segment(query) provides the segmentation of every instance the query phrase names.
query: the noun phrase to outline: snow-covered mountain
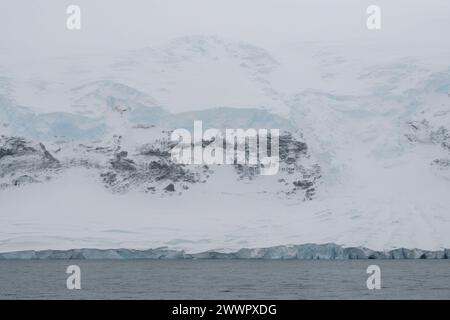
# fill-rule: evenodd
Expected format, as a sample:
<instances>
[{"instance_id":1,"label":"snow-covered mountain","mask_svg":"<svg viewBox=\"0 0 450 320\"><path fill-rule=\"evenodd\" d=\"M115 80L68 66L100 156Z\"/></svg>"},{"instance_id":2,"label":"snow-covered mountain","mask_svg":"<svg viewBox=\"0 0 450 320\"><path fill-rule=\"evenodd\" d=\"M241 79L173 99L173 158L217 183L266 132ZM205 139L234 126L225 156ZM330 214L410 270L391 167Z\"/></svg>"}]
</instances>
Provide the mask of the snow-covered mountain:
<instances>
[{"instance_id":1,"label":"snow-covered mountain","mask_svg":"<svg viewBox=\"0 0 450 320\"><path fill-rule=\"evenodd\" d=\"M142 249L165 246L171 249L197 252L214 249L223 251L238 250L244 247L268 247L276 245L332 242L347 246L361 246L381 250L399 247L436 250L450 247L450 117L450 70L446 59L413 58L406 56L374 55L369 60L357 50L349 51L339 45L326 46L311 42L272 52L252 43L202 35L176 38L166 44L129 51L102 59L59 60L50 76L42 73L39 66L20 72L7 66L0 70L0 251L39 249L67 249L83 247L110 248L122 247ZM276 176L259 176L246 166L193 166L173 163L170 158L170 131L179 128L192 129L194 120L202 120L206 128L277 128L281 130L280 145L281 167Z\"/></svg>"},{"instance_id":2,"label":"snow-covered mountain","mask_svg":"<svg viewBox=\"0 0 450 320\"><path fill-rule=\"evenodd\" d=\"M121 78L127 78L132 74L132 79L138 83L145 83L145 88L150 88L157 96L159 101L173 111L195 110L223 106L248 107L263 107L281 110L285 107L278 92L272 86L268 77L279 65L278 61L268 52L264 49L246 42L231 41L215 36L206 36L202 35L181 37L177 38L165 45L158 47L149 47L133 51L118 58L116 62L112 64L113 73Z\"/></svg>"}]
</instances>

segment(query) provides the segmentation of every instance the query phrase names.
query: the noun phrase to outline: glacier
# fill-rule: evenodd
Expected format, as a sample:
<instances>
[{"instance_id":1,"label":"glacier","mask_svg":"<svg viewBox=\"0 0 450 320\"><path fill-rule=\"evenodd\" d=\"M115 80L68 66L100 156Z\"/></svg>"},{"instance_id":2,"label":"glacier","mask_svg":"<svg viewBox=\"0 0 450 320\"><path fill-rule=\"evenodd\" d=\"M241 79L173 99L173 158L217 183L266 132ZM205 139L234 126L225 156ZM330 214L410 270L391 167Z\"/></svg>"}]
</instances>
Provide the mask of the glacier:
<instances>
[{"instance_id":1,"label":"glacier","mask_svg":"<svg viewBox=\"0 0 450 320\"><path fill-rule=\"evenodd\" d=\"M448 19L435 19L415 30L428 34L419 45L411 35L396 29L391 33L367 34L357 28L342 38L333 32L356 21L334 24L329 36L322 30L308 41L309 28L275 29L280 32L264 29L268 19L261 19L258 31L267 30L264 39L226 30L219 32L169 31L159 39L140 37L137 46L117 41L118 48L91 52L85 45L83 50L44 52L23 49L8 43L0 49L0 250L2 259L103 258L113 259L212 258L298 259L447 258L450 245L450 93L449 42L432 38L436 26L445 31ZM278 176L262 177L246 166L179 166L170 160L170 131L177 128L191 129L194 120L202 120L206 128L279 128L282 132L282 166ZM296 26L304 22L285 11L285 18ZM309 12L291 4L305 20ZM448 4L442 4L438 14L444 17ZM304 38L299 39L295 30L305 30ZM100 44L109 37L96 37Z\"/></svg>"}]
</instances>

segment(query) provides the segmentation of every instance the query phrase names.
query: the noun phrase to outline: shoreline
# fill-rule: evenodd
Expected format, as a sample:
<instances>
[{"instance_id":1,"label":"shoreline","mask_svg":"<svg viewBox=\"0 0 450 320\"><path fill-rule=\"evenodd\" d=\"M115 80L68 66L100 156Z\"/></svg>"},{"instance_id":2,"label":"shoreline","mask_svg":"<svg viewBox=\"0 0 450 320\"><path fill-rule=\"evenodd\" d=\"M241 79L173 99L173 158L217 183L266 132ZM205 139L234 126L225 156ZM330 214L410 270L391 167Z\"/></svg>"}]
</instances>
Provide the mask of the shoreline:
<instances>
[{"instance_id":1,"label":"shoreline","mask_svg":"<svg viewBox=\"0 0 450 320\"><path fill-rule=\"evenodd\" d=\"M106 249L86 248L63 250L32 250L5 252L0 253L0 260L97 260L101 259L122 260L197 260L201 259L212 260L216 259L231 260L368 260L372 259L381 260L426 259L450 259L450 249L445 249L433 251L428 250L400 248L381 251L373 250L363 247L345 247L332 243L321 244L285 245L262 248L245 248L232 252L208 251L197 253L186 253L185 251L166 248L160 248L140 250L122 248L114 249Z\"/></svg>"}]
</instances>

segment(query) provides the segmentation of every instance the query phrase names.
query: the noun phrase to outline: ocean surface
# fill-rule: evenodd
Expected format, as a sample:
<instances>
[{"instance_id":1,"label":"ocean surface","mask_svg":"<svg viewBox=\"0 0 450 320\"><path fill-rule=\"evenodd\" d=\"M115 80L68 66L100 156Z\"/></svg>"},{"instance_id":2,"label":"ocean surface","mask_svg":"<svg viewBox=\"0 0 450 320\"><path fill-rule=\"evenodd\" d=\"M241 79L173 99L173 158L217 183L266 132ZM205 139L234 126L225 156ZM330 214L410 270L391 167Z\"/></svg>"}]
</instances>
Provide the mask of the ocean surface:
<instances>
[{"instance_id":1,"label":"ocean surface","mask_svg":"<svg viewBox=\"0 0 450 320\"><path fill-rule=\"evenodd\" d=\"M0 261L0 299L450 299L450 260L398 260L321 261L223 260L129 260L125 261L109 260L67 260L17 261ZM81 270L81 290L68 290L66 284L67 277L66 270L69 265L78 265ZM374 264L381 268L381 290L371 290L367 289L366 280L370 275L366 273L367 267Z\"/></svg>"}]
</instances>

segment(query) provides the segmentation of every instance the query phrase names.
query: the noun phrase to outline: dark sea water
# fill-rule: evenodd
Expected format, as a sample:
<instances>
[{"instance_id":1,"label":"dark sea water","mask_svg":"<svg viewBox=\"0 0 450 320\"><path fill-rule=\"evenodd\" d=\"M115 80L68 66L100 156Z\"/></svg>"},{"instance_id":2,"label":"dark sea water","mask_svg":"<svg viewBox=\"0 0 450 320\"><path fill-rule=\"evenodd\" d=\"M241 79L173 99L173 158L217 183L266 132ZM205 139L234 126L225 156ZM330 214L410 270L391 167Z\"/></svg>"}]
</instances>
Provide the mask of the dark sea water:
<instances>
[{"instance_id":1,"label":"dark sea water","mask_svg":"<svg viewBox=\"0 0 450 320\"><path fill-rule=\"evenodd\" d=\"M414 260L308 261L226 260L116 261L56 260L39 261L0 261L0 299L450 299L450 260ZM66 268L70 265L78 265L81 269L81 290L68 290L66 286ZM377 264L381 269L381 290L368 290L366 284L368 276L366 272L367 266Z\"/></svg>"}]
</instances>

